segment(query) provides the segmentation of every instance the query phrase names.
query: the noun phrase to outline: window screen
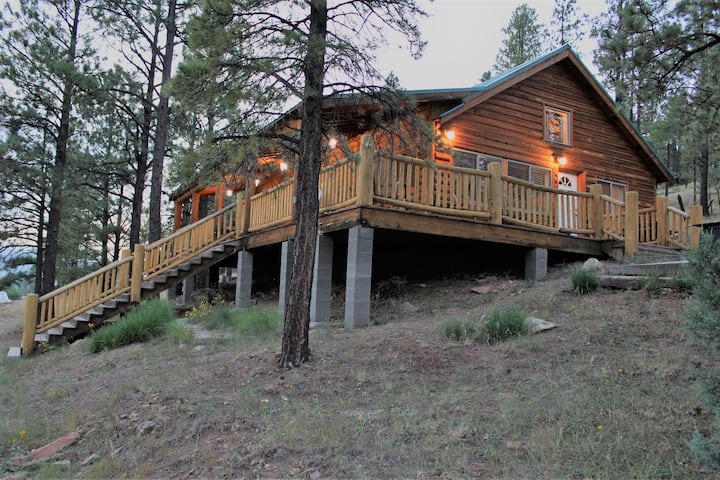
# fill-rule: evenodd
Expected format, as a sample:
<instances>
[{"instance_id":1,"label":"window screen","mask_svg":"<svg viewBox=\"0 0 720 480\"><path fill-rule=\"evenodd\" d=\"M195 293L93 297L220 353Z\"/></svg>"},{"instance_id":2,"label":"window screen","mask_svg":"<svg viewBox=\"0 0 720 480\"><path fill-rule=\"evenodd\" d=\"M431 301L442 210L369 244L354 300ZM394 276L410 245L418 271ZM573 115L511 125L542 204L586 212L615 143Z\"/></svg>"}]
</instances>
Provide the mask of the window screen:
<instances>
[{"instance_id":1,"label":"window screen","mask_svg":"<svg viewBox=\"0 0 720 480\"><path fill-rule=\"evenodd\" d=\"M516 161L508 160L507 165L507 175L522 180L530 182L536 185L546 186L550 186L551 180L551 172L549 169Z\"/></svg>"}]
</instances>

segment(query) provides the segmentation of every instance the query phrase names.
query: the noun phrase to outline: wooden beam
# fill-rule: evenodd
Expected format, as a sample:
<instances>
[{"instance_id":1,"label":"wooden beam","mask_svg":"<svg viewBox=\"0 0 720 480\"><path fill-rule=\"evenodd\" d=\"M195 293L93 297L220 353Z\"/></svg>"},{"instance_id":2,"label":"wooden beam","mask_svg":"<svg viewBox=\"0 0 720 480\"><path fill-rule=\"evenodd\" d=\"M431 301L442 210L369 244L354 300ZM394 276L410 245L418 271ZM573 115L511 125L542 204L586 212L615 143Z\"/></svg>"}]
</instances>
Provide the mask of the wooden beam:
<instances>
[{"instance_id":1,"label":"wooden beam","mask_svg":"<svg viewBox=\"0 0 720 480\"><path fill-rule=\"evenodd\" d=\"M26 297L25 306L24 325L21 349L21 353L23 356L27 356L33 351L35 343L35 335L37 319L38 298L38 294L28 294Z\"/></svg>"},{"instance_id":2,"label":"wooden beam","mask_svg":"<svg viewBox=\"0 0 720 480\"><path fill-rule=\"evenodd\" d=\"M602 255L602 243L592 239L535 231L527 228L504 225L495 225L483 222L477 222L466 219L455 219L411 212L371 207L362 209L362 223L372 227L469 239L495 243L552 249L561 251L591 255Z\"/></svg>"}]
</instances>

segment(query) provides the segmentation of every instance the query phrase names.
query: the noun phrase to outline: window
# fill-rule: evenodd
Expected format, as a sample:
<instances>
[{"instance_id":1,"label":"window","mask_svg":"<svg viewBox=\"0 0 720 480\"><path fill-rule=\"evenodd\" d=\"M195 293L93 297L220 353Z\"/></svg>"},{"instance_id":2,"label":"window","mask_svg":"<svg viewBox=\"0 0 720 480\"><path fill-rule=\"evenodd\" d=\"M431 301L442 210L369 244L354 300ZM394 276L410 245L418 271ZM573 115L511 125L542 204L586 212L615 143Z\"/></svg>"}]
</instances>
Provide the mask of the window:
<instances>
[{"instance_id":1,"label":"window","mask_svg":"<svg viewBox=\"0 0 720 480\"><path fill-rule=\"evenodd\" d=\"M611 181L598 179L596 182L602 186L602 191L603 195L609 196L616 200L623 202L625 201L626 186L623 184Z\"/></svg>"},{"instance_id":2,"label":"window","mask_svg":"<svg viewBox=\"0 0 720 480\"><path fill-rule=\"evenodd\" d=\"M550 142L570 146L571 144L571 128L572 116L571 112L559 109L553 107L545 106L544 125L544 139Z\"/></svg>"},{"instance_id":3,"label":"window","mask_svg":"<svg viewBox=\"0 0 720 480\"><path fill-rule=\"evenodd\" d=\"M453 149L453 166L487 171L489 163L498 162L502 162L501 158L495 156L459 149Z\"/></svg>"},{"instance_id":4,"label":"window","mask_svg":"<svg viewBox=\"0 0 720 480\"><path fill-rule=\"evenodd\" d=\"M511 160L507 160L507 175L522 180L530 182L536 185L547 186L547 187L551 186L551 170L549 169Z\"/></svg>"}]
</instances>

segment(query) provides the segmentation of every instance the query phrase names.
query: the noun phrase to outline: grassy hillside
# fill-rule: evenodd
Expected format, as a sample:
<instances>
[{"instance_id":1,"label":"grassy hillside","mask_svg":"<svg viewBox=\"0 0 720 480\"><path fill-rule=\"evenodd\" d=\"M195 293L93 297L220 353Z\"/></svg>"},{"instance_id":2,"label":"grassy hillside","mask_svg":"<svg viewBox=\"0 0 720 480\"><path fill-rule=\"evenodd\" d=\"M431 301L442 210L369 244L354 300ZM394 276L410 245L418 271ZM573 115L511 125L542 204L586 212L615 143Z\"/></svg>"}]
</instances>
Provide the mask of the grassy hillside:
<instances>
[{"instance_id":1,"label":"grassy hillside","mask_svg":"<svg viewBox=\"0 0 720 480\"><path fill-rule=\"evenodd\" d=\"M713 421L700 400L696 381L697 369L708 368L711 356L699 346L689 344L682 313L688 301L686 294L666 291L652 297L646 292L603 290L582 297L572 291L566 270L557 270L549 280L532 285L513 278L463 278L411 285L401 297L373 301L374 326L347 332L336 323L311 331L312 363L292 371L278 371L275 366L281 339L254 341L230 336L193 342L180 335L92 355L80 344L59 348L27 361L1 361L0 474L14 472L34 478L432 478L717 478L718 472L704 471L686 446L695 428L703 429ZM497 344L452 342L440 333L447 319L477 318L495 306L519 306L534 315L559 324L558 329ZM16 470L9 462L12 457L70 432L81 431L81 441L66 449L55 460ZM489 293L476 294L470 288L489 285ZM342 305L334 305L339 319Z\"/></svg>"}]
</instances>

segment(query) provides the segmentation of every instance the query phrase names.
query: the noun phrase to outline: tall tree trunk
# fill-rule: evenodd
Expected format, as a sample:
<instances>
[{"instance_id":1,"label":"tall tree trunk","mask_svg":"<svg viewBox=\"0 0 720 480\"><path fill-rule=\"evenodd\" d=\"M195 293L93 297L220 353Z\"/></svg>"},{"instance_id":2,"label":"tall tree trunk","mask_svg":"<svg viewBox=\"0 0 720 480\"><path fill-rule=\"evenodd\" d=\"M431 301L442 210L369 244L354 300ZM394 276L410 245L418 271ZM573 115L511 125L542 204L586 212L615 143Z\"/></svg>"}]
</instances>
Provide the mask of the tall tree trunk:
<instances>
[{"instance_id":1,"label":"tall tree trunk","mask_svg":"<svg viewBox=\"0 0 720 480\"><path fill-rule=\"evenodd\" d=\"M161 22L156 20L153 35L153 46L151 59L148 71L146 90L143 102L143 117L140 134L141 138L139 151L136 156L137 163L132 202L130 237L130 247L133 248L140 240L141 223L144 191L148 166L149 144L153 118L155 79L157 68L157 53L155 49L157 45L159 37Z\"/></svg>"},{"instance_id":2,"label":"tall tree trunk","mask_svg":"<svg viewBox=\"0 0 720 480\"><path fill-rule=\"evenodd\" d=\"M296 233L292 259L292 268L288 288L281 356L279 364L282 369L300 365L310 359L309 338L310 308L310 300L318 223L318 182L321 163L322 110L327 28L327 0L313 0L310 4L310 27L303 71L305 79L300 145L300 155L296 180L296 208L295 213Z\"/></svg>"},{"instance_id":3,"label":"tall tree trunk","mask_svg":"<svg viewBox=\"0 0 720 480\"><path fill-rule=\"evenodd\" d=\"M66 74L63 87L63 95L60 114L60 121L56 139L55 161L51 171L50 199L46 241L42 269L42 282L41 295L53 291L56 277L56 266L59 247L59 233L62 214L64 181L67 159L67 146L70 134L70 115L72 107L74 84L72 77ZM76 50L81 0L75 0L74 5L73 17L70 23L70 40L66 59L73 63L76 59Z\"/></svg>"},{"instance_id":4,"label":"tall tree trunk","mask_svg":"<svg viewBox=\"0 0 720 480\"><path fill-rule=\"evenodd\" d=\"M101 229L99 239L101 246L101 257L100 262L103 267L109 263L109 237L111 216L110 211L110 202L109 175L105 174L103 177L102 190L102 194L103 198L102 202L101 225Z\"/></svg>"},{"instance_id":5,"label":"tall tree trunk","mask_svg":"<svg viewBox=\"0 0 720 480\"><path fill-rule=\"evenodd\" d=\"M710 215L709 206L708 185L709 163L709 152L707 139L707 135L701 147L700 156L700 204L702 207L703 215Z\"/></svg>"},{"instance_id":6,"label":"tall tree trunk","mask_svg":"<svg viewBox=\"0 0 720 480\"><path fill-rule=\"evenodd\" d=\"M149 243L160 239L162 230L161 217L161 203L163 179L163 167L167 137L168 124L170 116L169 99L167 95L163 90L171 78L173 56L176 28L176 0L169 0L168 11L166 22L166 42L163 60L162 81L157 116L154 147L153 152L149 215Z\"/></svg>"}]
</instances>

